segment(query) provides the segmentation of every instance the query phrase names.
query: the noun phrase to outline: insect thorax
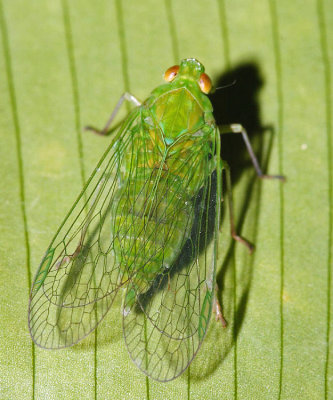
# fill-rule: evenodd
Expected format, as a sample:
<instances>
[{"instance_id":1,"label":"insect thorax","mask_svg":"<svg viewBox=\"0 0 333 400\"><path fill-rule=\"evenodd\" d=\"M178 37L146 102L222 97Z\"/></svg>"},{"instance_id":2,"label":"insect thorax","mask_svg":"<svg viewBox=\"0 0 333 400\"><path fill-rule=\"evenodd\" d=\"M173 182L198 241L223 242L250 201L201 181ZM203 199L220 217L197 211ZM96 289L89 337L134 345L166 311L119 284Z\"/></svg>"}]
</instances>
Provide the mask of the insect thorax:
<instances>
[{"instance_id":1,"label":"insect thorax","mask_svg":"<svg viewBox=\"0 0 333 400\"><path fill-rule=\"evenodd\" d=\"M165 142L169 145L182 135L192 132L198 132L205 123L203 110L191 92L184 87L182 87L167 92L157 97L153 104L152 103L151 111L155 118L156 122L160 128L163 134Z\"/></svg>"}]
</instances>

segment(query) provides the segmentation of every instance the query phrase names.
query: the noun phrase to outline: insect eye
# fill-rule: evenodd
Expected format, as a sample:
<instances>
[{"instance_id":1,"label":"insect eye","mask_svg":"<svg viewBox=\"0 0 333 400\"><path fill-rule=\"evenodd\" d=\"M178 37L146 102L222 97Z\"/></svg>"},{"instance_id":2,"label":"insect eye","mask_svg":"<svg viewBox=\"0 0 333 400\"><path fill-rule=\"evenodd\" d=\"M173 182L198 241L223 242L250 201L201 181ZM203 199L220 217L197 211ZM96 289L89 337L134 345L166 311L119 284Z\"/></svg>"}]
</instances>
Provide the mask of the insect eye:
<instances>
[{"instance_id":1,"label":"insect eye","mask_svg":"<svg viewBox=\"0 0 333 400\"><path fill-rule=\"evenodd\" d=\"M208 75L204 73L203 72L200 76L199 80L199 84L200 88L203 93L208 94L210 91L212 87L212 83Z\"/></svg>"},{"instance_id":2,"label":"insect eye","mask_svg":"<svg viewBox=\"0 0 333 400\"><path fill-rule=\"evenodd\" d=\"M171 82L176 76L179 70L179 66L177 65L175 65L167 69L164 75L164 80L168 82Z\"/></svg>"}]
</instances>

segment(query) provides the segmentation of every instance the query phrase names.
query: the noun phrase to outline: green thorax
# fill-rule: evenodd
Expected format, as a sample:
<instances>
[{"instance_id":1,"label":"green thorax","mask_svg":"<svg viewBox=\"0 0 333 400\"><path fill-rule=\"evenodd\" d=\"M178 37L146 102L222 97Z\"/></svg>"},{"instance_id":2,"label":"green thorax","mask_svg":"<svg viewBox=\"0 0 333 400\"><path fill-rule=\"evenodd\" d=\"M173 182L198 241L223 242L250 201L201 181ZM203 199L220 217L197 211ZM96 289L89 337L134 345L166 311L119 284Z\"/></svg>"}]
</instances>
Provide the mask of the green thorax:
<instances>
[{"instance_id":1,"label":"green thorax","mask_svg":"<svg viewBox=\"0 0 333 400\"><path fill-rule=\"evenodd\" d=\"M156 123L160 127L163 137L166 146L170 145L182 135L196 132L206 124L213 121L212 110L212 106L207 96L201 92L198 82L200 76L204 71L204 67L196 59L186 59L181 62L179 72L176 78L171 82L160 86L155 89L145 103L145 106L149 108L152 115Z\"/></svg>"}]
</instances>

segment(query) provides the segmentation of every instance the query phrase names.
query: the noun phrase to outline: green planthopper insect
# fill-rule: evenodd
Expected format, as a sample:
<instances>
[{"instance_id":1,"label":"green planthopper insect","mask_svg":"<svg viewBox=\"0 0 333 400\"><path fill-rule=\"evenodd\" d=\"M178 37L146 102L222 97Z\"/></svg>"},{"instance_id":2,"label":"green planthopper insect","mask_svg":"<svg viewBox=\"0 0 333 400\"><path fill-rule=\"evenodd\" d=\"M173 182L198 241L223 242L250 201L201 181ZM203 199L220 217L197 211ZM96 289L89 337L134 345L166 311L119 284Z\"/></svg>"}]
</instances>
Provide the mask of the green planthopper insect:
<instances>
[{"instance_id":1,"label":"green planthopper insect","mask_svg":"<svg viewBox=\"0 0 333 400\"><path fill-rule=\"evenodd\" d=\"M212 106L207 96L211 89L211 82L200 62L191 58L166 70L164 77L167 82L154 90L145 102L141 103L133 96L127 93L122 96L101 134L106 133L125 99L135 106L123 121L114 138L52 240L36 274L30 295L29 326L32 338L38 346L49 349L58 349L74 345L96 328L111 307L118 292L123 288L122 317L124 339L131 358L144 373L157 381L169 381L180 375L190 364L204 339L212 312L224 323L220 307L215 296L215 281L222 195L222 170L226 171L226 182L230 186L230 176L227 164L220 157L220 132L214 120ZM233 124L222 130L242 134L259 177L283 177L263 175L253 152L245 130L239 124ZM231 235L252 250L252 246L235 232L231 211ZM228 198L232 206L230 187Z\"/></svg>"}]
</instances>

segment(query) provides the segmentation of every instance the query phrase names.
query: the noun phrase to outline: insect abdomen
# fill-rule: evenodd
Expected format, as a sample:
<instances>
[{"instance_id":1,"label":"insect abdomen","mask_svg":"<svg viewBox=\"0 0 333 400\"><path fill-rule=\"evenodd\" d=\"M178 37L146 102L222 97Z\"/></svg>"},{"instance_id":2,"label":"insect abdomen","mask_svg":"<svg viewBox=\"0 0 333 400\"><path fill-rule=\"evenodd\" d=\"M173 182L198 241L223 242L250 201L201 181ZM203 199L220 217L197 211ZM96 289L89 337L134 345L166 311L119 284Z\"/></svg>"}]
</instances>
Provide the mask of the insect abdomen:
<instances>
[{"instance_id":1,"label":"insect abdomen","mask_svg":"<svg viewBox=\"0 0 333 400\"><path fill-rule=\"evenodd\" d=\"M178 190L174 186L176 177L168 173L166 178L156 179L157 169L149 171L150 179L146 178L148 170L141 170L141 177L137 177L120 186L116 195L119 199L117 206L113 208L112 215L114 221L113 228L114 250L116 259L126 278L133 275L135 283L142 291L146 291L157 274L170 267L176 260L186 240L190 235L193 222L193 208L185 193Z\"/></svg>"}]
</instances>

